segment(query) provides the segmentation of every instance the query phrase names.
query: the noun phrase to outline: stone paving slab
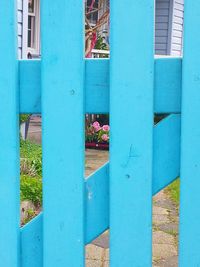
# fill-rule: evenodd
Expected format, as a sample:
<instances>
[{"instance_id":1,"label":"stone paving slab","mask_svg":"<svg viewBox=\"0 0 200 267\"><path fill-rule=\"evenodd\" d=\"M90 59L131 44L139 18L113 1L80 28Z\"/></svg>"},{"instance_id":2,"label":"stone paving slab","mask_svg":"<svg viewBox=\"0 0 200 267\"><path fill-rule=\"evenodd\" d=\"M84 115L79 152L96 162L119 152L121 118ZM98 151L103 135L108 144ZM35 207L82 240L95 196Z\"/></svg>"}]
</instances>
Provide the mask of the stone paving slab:
<instances>
[{"instance_id":1,"label":"stone paving slab","mask_svg":"<svg viewBox=\"0 0 200 267\"><path fill-rule=\"evenodd\" d=\"M106 231L106 232L92 242L92 244L93 244L100 247L108 249L106 248L109 248L109 231Z\"/></svg>"},{"instance_id":2,"label":"stone paving slab","mask_svg":"<svg viewBox=\"0 0 200 267\"><path fill-rule=\"evenodd\" d=\"M37 116L32 116L30 121L28 133L28 140L30 140L35 143L40 144L41 142L42 137L41 134L41 117Z\"/></svg>"},{"instance_id":3,"label":"stone paving slab","mask_svg":"<svg viewBox=\"0 0 200 267\"><path fill-rule=\"evenodd\" d=\"M102 266L103 262L98 260L94 260L88 259L90 260L86 260L86 267L104 267Z\"/></svg>"},{"instance_id":4,"label":"stone paving slab","mask_svg":"<svg viewBox=\"0 0 200 267\"><path fill-rule=\"evenodd\" d=\"M157 225L157 229L153 231L153 267L178 267L177 244L177 236L172 232L168 231L167 227L174 222L171 222L170 214L172 213L172 217L174 220L174 210L168 209L174 206L170 203L166 203L167 208L159 207L157 202L155 201L159 200L159 197L164 197L165 201L171 201L163 191L156 196L153 209L153 218L157 220L152 222ZM96 266L100 267L109 266L109 231L108 231L95 240L94 239L93 244L90 249L100 248L105 250L104 256ZM163 227L164 226L166 227L166 231L162 231L159 227ZM87 254L89 258L90 254ZM93 257L91 253L91 259ZM177 220L178 216L177 214Z\"/></svg>"},{"instance_id":5,"label":"stone paving slab","mask_svg":"<svg viewBox=\"0 0 200 267\"><path fill-rule=\"evenodd\" d=\"M167 244L174 245L174 238L173 236L162 231L158 230L159 231L154 231L153 234L153 244Z\"/></svg>"}]
</instances>

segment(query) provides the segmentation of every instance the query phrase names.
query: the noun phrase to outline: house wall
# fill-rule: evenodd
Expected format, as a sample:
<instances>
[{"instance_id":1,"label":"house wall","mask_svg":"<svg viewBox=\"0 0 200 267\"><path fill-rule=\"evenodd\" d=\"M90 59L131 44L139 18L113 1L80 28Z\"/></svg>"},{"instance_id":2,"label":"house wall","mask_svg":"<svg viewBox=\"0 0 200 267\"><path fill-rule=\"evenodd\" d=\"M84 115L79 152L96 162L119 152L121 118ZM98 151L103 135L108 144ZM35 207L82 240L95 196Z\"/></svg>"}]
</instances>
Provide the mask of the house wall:
<instances>
[{"instance_id":1,"label":"house wall","mask_svg":"<svg viewBox=\"0 0 200 267\"><path fill-rule=\"evenodd\" d=\"M18 10L17 10L18 26L18 58L22 58L22 40L23 24L23 0L18 0L17 2L17 6Z\"/></svg>"},{"instance_id":2,"label":"house wall","mask_svg":"<svg viewBox=\"0 0 200 267\"><path fill-rule=\"evenodd\" d=\"M170 40L170 19L172 7L172 0L157 0L156 3L156 7L155 26L155 54L158 55L168 55L169 53L169 45L168 47Z\"/></svg>"},{"instance_id":3,"label":"house wall","mask_svg":"<svg viewBox=\"0 0 200 267\"><path fill-rule=\"evenodd\" d=\"M184 11L184 0L174 0L173 5L172 28L171 39L171 52L170 50L171 55L176 56L180 56L182 55L183 45L183 29Z\"/></svg>"},{"instance_id":4,"label":"house wall","mask_svg":"<svg viewBox=\"0 0 200 267\"><path fill-rule=\"evenodd\" d=\"M182 53L183 26L184 6L184 0L156 0L156 5L155 28L155 55L169 55L180 56ZM28 46L23 44L22 36L23 28L23 1L27 0L18 0L18 54L21 59L23 53L22 46ZM106 26L105 25L102 28L102 32Z\"/></svg>"}]
</instances>

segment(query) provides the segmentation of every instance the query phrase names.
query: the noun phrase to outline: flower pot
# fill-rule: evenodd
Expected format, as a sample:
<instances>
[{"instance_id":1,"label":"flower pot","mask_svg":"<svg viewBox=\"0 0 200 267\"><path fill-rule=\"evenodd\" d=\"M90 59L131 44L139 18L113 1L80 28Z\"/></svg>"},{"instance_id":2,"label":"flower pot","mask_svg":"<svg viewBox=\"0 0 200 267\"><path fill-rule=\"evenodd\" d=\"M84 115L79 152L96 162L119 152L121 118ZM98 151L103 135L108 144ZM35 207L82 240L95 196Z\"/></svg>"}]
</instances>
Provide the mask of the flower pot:
<instances>
[{"instance_id":1,"label":"flower pot","mask_svg":"<svg viewBox=\"0 0 200 267\"><path fill-rule=\"evenodd\" d=\"M91 142L93 143L87 142L86 141L85 146L86 148L91 149L105 150L109 150L109 144L107 143L99 143Z\"/></svg>"}]
</instances>

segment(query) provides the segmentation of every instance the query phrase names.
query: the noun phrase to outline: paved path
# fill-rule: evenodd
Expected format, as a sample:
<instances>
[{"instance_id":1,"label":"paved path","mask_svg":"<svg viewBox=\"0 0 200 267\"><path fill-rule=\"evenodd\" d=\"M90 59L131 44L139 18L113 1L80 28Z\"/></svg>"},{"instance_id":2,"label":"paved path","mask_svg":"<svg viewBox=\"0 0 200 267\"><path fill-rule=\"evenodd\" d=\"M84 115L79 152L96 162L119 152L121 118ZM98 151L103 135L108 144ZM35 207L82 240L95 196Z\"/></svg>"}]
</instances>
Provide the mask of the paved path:
<instances>
[{"instance_id":1,"label":"paved path","mask_svg":"<svg viewBox=\"0 0 200 267\"><path fill-rule=\"evenodd\" d=\"M162 191L154 197L153 202L153 267L178 267L177 258L177 247L178 225L178 212L176 207L172 201L169 198L165 191ZM97 239L91 244L86 247L86 267L105 267L109 266L109 231L107 231ZM87 176L96 170L108 160L108 151L86 150L86 176ZM40 119L34 118L31 122L28 138L35 142L40 143L41 141L41 134Z\"/></svg>"},{"instance_id":2,"label":"paved path","mask_svg":"<svg viewBox=\"0 0 200 267\"><path fill-rule=\"evenodd\" d=\"M31 140L32 142L39 143L40 145L41 141L41 118L39 117L33 116L32 118L31 116L30 126L29 124L28 139Z\"/></svg>"},{"instance_id":3,"label":"paved path","mask_svg":"<svg viewBox=\"0 0 200 267\"><path fill-rule=\"evenodd\" d=\"M178 224L178 214L177 209L173 202L169 198L167 194L163 190L153 198L153 267L178 267L177 258L177 246ZM109 266L109 230L97 239L91 244L86 247L86 257L87 267L105 267ZM86 174L89 175L104 163L108 160L108 152L104 151L86 150Z\"/></svg>"}]
</instances>

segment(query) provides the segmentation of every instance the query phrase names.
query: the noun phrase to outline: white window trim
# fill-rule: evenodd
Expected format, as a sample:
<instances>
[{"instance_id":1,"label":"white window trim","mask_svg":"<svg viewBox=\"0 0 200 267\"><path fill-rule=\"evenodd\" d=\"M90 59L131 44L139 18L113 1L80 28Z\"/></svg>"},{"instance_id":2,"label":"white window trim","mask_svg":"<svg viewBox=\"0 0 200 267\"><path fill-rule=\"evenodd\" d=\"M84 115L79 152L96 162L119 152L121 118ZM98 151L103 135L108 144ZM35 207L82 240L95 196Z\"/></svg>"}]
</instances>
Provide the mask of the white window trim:
<instances>
[{"instance_id":1,"label":"white window trim","mask_svg":"<svg viewBox=\"0 0 200 267\"><path fill-rule=\"evenodd\" d=\"M36 56L40 55L40 0L35 0L35 24L35 44L36 44L34 49L29 47L28 46L28 13L29 15L28 8L28 0L23 0L23 30L22 53L22 57L23 59L27 59L27 58L28 53L31 53L31 55Z\"/></svg>"}]
</instances>

